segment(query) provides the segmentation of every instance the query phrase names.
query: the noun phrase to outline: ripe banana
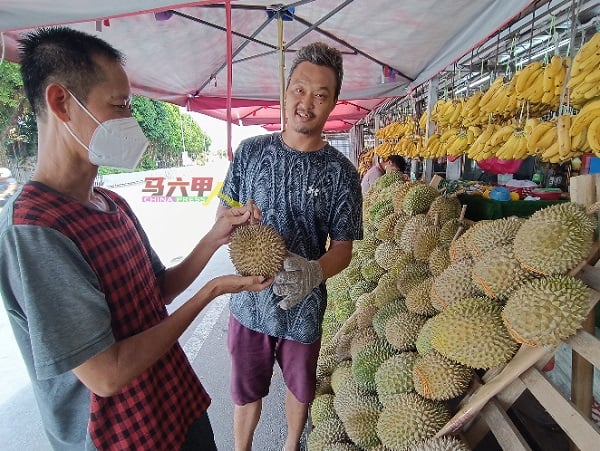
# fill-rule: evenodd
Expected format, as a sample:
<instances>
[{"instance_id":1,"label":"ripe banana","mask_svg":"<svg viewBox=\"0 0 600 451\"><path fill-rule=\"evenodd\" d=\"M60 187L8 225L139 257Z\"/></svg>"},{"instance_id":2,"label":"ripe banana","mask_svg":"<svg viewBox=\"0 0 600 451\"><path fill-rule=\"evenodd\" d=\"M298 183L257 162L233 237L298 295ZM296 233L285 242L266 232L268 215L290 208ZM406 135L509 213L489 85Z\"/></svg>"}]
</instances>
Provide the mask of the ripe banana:
<instances>
[{"instance_id":1,"label":"ripe banana","mask_svg":"<svg viewBox=\"0 0 600 451\"><path fill-rule=\"evenodd\" d=\"M534 83L532 83L541 73L543 76L543 69L541 61L534 61L527 65L522 69L515 74L516 80L515 90L518 95L522 95L526 89L527 89Z\"/></svg>"},{"instance_id":2,"label":"ripe banana","mask_svg":"<svg viewBox=\"0 0 600 451\"><path fill-rule=\"evenodd\" d=\"M527 149L529 155L533 155L540 154L550 146L555 139L555 124L549 121L543 121L538 124L533 129L527 140Z\"/></svg>"},{"instance_id":3,"label":"ripe banana","mask_svg":"<svg viewBox=\"0 0 600 451\"><path fill-rule=\"evenodd\" d=\"M600 96L600 88L598 88L600 79L600 32L594 34L590 40L581 47L573 59L568 84L571 102L574 106L579 107L584 104L587 100Z\"/></svg>"},{"instance_id":4,"label":"ripe banana","mask_svg":"<svg viewBox=\"0 0 600 451\"><path fill-rule=\"evenodd\" d=\"M495 94L498 89L504 84L504 78L499 76L492 83L488 89L483 95L480 100L479 104L479 108L482 110L486 109L487 110L486 106Z\"/></svg>"},{"instance_id":5,"label":"ripe banana","mask_svg":"<svg viewBox=\"0 0 600 451\"><path fill-rule=\"evenodd\" d=\"M486 147L489 143L489 140L496 130L496 124L488 124L477 138L469 148L467 152L467 156L471 159L479 161L479 156L484 152Z\"/></svg>"},{"instance_id":6,"label":"ripe banana","mask_svg":"<svg viewBox=\"0 0 600 451\"><path fill-rule=\"evenodd\" d=\"M600 155L600 117L597 117L592 121L588 127L587 132L587 140L589 145L591 149L597 156Z\"/></svg>"},{"instance_id":7,"label":"ripe banana","mask_svg":"<svg viewBox=\"0 0 600 451\"><path fill-rule=\"evenodd\" d=\"M557 138L559 150L559 154L561 158L567 158L571 151L571 137L570 132L571 118L571 114L563 114L558 117L557 122Z\"/></svg>"},{"instance_id":8,"label":"ripe banana","mask_svg":"<svg viewBox=\"0 0 600 451\"><path fill-rule=\"evenodd\" d=\"M595 118L600 117L600 99L596 99L588 102L582 107L578 114L574 116L571 125L570 131L570 135L573 136L577 135L583 131Z\"/></svg>"},{"instance_id":9,"label":"ripe banana","mask_svg":"<svg viewBox=\"0 0 600 451\"><path fill-rule=\"evenodd\" d=\"M496 152L496 157L503 160L516 159L522 159L526 156L527 148L527 140L523 129L514 128L512 133L505 142Z\"/></svg>"},{"instance_id":10,"label":"ripe banana","mask_svg":"<svg viewBox=\"0 0 600 451\"><path fill-rule=\"evenodd\" d=\"M492 146L497 146L502 144L506 142L506 141L514 131L514 125L508 125L501 127L497 130L494 133L491 137L489 141Z\"/></svg>"}]
</instances>

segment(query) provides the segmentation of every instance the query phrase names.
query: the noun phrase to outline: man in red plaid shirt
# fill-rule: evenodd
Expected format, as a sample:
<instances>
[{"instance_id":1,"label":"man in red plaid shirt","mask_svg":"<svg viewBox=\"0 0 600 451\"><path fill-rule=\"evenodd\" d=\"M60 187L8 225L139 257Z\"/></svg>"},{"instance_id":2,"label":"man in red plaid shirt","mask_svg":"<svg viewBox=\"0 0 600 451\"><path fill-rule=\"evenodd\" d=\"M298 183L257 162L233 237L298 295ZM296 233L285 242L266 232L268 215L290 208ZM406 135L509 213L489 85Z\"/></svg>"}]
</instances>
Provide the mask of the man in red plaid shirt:
<instances>
[{"instance_id":1,"label":"man in red plaid shirt","mask_svg":"<svg viewBox=\"0 0 600 451\"><path fill-rule=\"evenodd\" d=\"M93 186L100 165L133 170L148 143L130 110L131 93L121 54L101 39L67 28L50 28L28 34L21 41L21 67L25 89L38 121L38 163L31 180L5 205L0 217L0 291L16 338L28 369L48 439L56 450L216 450L207 410L210 400L177 341L199 312L214 298L224 293L264 289L272 281L259 277L223 276L212 279L169 317L165 306L193 282L216 250L228 241L233 227L247 222L252 211L248 207L234 208L216 224L181 263L167 269L160 261L137 219L124 199L111 191Z\"/></svg>"}]
</instances>

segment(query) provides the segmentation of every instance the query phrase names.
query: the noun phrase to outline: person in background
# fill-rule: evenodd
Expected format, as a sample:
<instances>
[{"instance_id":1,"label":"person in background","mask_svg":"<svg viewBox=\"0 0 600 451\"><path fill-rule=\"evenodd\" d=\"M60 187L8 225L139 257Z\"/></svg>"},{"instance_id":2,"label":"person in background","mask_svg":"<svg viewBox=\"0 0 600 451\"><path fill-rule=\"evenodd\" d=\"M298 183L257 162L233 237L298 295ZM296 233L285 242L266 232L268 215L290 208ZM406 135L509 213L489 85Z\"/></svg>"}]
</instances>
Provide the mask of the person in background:
<instances>
[{"instance_id":1,"label":"person in background","mask_svg":"<svg viewBox=\"0 0 600 451\"><path fill-rule=\"evenodd\" d=\"M364 175L361 182L362 194L366 193L372 184L385 173L394 172L400 172L404 173L406 169L406 163L403 157L396 155L391 155L374 164Z\"/></svg>"},{"instance_id":2,"label":"person in background","mask_svg":"<svg viewBox=\"0 0 600 451\"><path fill-rule=\"evenodd\" d=\"M135 168L148 143L131 111L131 90L121 54L102 39L61 26L28 33L21 41L21 69L25 90L38 122L38 164L31 178L7 204L0 214L0 291L14 334L26 364L48 440L55 450L216 450L213 433L206 413L210 400L177 340L207 303L223 293L265 289L272 281L260 277L222 276L211 280L169 316L165 306L192 283L219 246L228 242L233 228L249 221L250 207L233 208L222 217L181 263L165 269L127 202L114 192L93 185L100 165L130 170Z\"/></svg>"},{"instance_id":3,"label":"person in background","mask_svg":"<svg viewBox=\"0 0 600 451\"><path fill-rule=\"evenodd\" d=\"M284 450L298 451L300 438L307 419L309 405L315 397L317 360L320 349L321 325L327 302L325 280L347 267L351 260L353 240L362 239L362 197L358 172L351 162L322 138L322 130L339 96L343 75L343 63L340 51L318 42L302 47L297 53L288 76L285 97L286 126L283 132L248 138L239 145L224 182L223 194L244 204L253 199L257 208L257 218L274 227L284 239L289 253L272 286L260 292L234 294L231 298L228 343L232 365L230 385L234 405L234 434L236 451L250 451L255 430L261 414L262 398L268 394L275 361L280 365L286 386L285 407L287 422L287 434ZM227 206L223 203L219 207L217 215L227 214Z\"/></svg>"}]
</instances>

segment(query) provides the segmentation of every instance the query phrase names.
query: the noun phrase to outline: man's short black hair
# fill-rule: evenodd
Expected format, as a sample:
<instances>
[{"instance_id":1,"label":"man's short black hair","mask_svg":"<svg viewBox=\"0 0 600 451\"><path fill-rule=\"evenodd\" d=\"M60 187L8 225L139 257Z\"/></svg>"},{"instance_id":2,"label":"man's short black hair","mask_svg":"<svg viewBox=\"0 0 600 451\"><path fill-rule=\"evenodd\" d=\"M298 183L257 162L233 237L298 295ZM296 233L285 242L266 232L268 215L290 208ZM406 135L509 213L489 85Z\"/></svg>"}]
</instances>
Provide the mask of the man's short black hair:
<instances>
[{"instance_id":1,"label":"man's short black hair","mask_svg":"<svg viewBox=\"0 0 600 451\"><path fill-rule=\"evenodd\" d=\"M406 169L406 162L404 158L404 157L397 155L391 155L385 159L391 162L398 168L400 172L404 172Z\"/></svg>"},{"instance_id":2,"label":"man's short black hair","mask_svg":"<svg viewBox=\"0 0 600 451\"><path fill-rule=\"evenodd\" d=\"M314 42L303 47L298 51L292 64L287 79L287 86L289 86L294 71L299 64L303 62L307 62L321 66L328 67L334 71L336 79L336 86L334 95L336 101L339 97L343 79L343 61L341 52L337 49L321 42Z\"/></svg>"},{"instance_id":3,"label":"man's short black hair","mask_svg":"<svg viewBox=\"0 0 600 451\"><path fill-rule=\"evenodd\" d=\"M52 27L37 30L27 34L19 40L21 72L26 95L36 116L43 117L45 113L45 92L48 85L52 83L60 83L70 90L80 99L85 102L91 88L104 79L105 75L102 69L94 58L101 55L122 65L124 61L124 56L109 44L98 37L66 27Z\"/></svg>"}]
</instances>

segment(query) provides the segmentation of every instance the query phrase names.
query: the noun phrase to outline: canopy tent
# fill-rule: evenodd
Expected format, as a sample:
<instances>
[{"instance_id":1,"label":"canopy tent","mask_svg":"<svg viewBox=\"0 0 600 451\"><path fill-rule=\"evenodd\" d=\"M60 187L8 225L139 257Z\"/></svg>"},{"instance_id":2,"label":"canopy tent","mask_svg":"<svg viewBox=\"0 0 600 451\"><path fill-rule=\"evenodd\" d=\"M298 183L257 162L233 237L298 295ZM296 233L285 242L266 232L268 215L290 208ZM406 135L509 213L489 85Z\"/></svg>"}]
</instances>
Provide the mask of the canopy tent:
<instances>
[{"instance_id":1,"label":"canopy tent","mask_svg":"<svg viewBox=\"0 0 600 451\"><path fill-rule=\"evenodd\" d=\"M169 102L221 119L226 119L228 110L234 123L265 126L276 130L280 116L281 66L289 67L297 49L307 43L320 40L343 51L345 73L340 100L327 125L327 130L338 131L346 130L387 98L405 95L478 45L499 28L537 2L526 0L311 0L285 1L273 6L271 0L231 0L231 27L227 26L226 1L211 0L191 2L160 0L51 0L0 0L0 27L4 44L2 50L8 60L16 60L16 41L22 32L41 26L63 24L100 36L124 53L134 93ZM231 49L225 44L228 29L231 33ZM231 67L231 86L228 86L228 63Z\"/></svg>"}]
</instances>

